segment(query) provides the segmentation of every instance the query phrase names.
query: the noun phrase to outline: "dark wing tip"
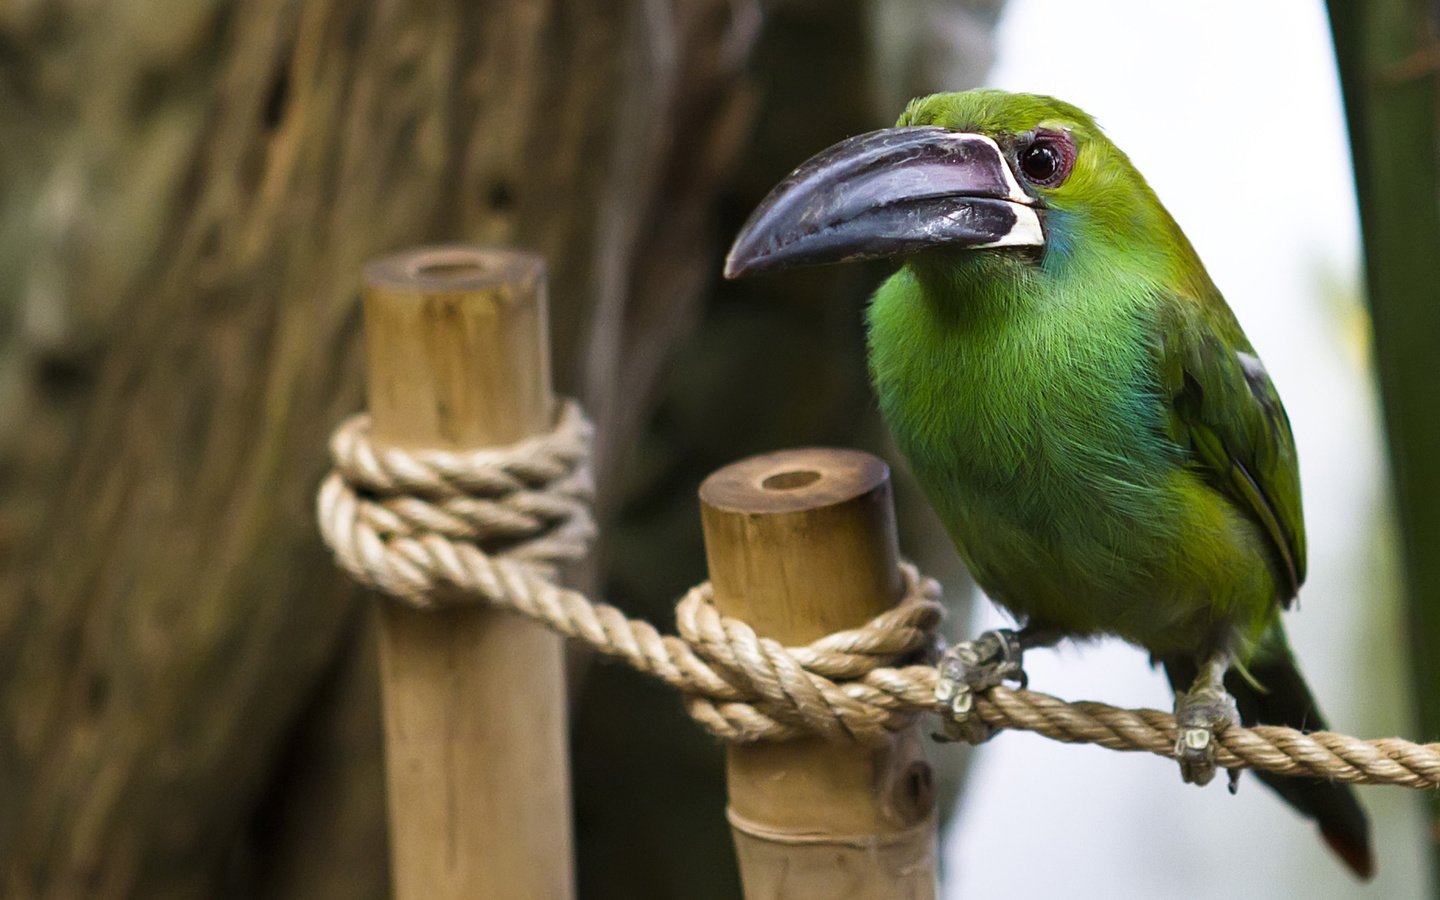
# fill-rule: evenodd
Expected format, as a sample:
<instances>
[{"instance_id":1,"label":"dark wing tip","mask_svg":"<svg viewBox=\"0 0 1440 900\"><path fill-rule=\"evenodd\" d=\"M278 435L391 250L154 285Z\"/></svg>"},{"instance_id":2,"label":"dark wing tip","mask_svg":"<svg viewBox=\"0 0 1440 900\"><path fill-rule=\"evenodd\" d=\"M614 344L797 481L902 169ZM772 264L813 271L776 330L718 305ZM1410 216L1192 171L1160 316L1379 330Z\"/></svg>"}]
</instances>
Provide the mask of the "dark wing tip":
<instances>
[{"instance_id":1,"label":"dark wing tip","mask_svg":"<svg viewBox=\"0 0 1440 900\"><path fill-rule=\"evenodd\" d=\"M1356 876L1365 881L1371 880L1375 873L1374 857L1368 842L1368 837L1364 835L1356 835L1322 827L1320 831L1325 842Z\"/></svg>"}]
</instances>

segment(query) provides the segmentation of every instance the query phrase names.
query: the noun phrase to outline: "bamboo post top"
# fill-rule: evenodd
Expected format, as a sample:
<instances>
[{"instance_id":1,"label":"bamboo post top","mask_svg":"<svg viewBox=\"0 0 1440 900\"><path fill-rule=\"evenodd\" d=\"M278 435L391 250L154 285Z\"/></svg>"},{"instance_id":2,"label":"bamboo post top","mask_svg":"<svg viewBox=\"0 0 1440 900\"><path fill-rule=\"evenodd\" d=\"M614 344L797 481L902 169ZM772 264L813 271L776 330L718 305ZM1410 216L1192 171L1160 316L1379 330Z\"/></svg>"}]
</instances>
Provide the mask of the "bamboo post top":
<instances>
[{"instance_id":1,"label":"bamboo post top","mask_svg":"<svg viewBox=\"0 0 1440 900\"><path fill-rule=\"evenodd\" d=\"M849 449L810 448L783 451L752 457L722 468L707 478L700 489L710 574L718 611L747 621L758 633L786 644L804 644L830 633L860 625L894 605L904 590L899 574L888 465L872 455Z\"/></svg>"},{"instance_id":2,"label":"bamboo post top","mask_svg":"<svg viewBox=\"0 0 1440 900\"><path fill-rule=\"evenodd\" d=\"M559 636L506 611L474 607L429 611L382 603L380 643L393 884L397 900L563 900L574 895L562 642ZM448 245L414 250L378 260L365 269L364 305L370 411L375 441L402 447L465 450L511 443L552 427L555 402L551 386L544 263L534 254Z\"/></svg>"},{"instance_id":3,"label":"bamboo post top","mask_svg":"<svg viewBox=\"0 0 1440 900\"><path fill-rule=\"evenodd\" d=\"M858 626L893 606L903 596L888 467L874 456L852 450L799 449L753 457L718 470L703 483L700 493L707 556L715 604L720 613L746 621L760 635L787 645L804 644L833 632ZM826 742L816 737L727 748L729 814L747 900L819 900L842 896L861 900L933 898L936 883L934 797L930 770L913 729L878 747Z\"/></svg>"},{"instance_id":4,"label":"bamboo post top","mask_svg":"<svg viewBox=\"0 0 1440 900\"><path fill-rule=\"evenodd\" d=\"M800 448L758 455L728 465L709 476L701 485L700 496L706 505L723 511L756 515L807 511L844 502L876 489L889 480L889 468L881 459L862 451L836 448Z\"/></svg>"},{"instance_id":5,"label":"bamboo post top","mask_svg":"<svg viewBox=\"0 0 1440 900\"><path fill-rule=\"evenodd\" d=\"M509 443L550 428L553 411L543 259L533 254L462 246L446 246L409 251L377 260L364 268L369 407L377 440L402 446L462 449Z\"/></svg>"}]
</instances>

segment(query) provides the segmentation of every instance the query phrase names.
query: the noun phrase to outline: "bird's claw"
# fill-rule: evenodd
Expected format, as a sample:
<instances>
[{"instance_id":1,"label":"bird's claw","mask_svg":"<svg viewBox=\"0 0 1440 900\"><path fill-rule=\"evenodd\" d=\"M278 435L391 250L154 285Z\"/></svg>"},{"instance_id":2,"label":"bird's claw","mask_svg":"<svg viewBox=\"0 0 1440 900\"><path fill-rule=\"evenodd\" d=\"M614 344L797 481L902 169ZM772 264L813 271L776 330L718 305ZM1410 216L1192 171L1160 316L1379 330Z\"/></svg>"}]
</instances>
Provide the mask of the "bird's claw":
<instances>
[{"instance_id":1,"label":"bird's claw","mask_svg":"<svg viewBox=\"0 0 1440 900\"><path fill-rule=\"evenodd\" d=\"M1177 696L1174 708L1177 732L1174 754L1180 765L1182 778L1185 782L1203 786L1209 783L1215 775L1216 736L1232 725L1240 725L1240 720L1235 700L1221 688L1205 685L1197 685L1188 692ZM1235 791L1235 780L1232 772L1231 791Z\"/></svg>"},{"instance_id":2,"label":"bird's claw","mask_svg":"<svg viewBox=\"0 0 1440 900\"><path fill-rule=\"evenodd\" d=\"M934 699L947 711L943 719L943 733L935 735L937 739L978 744L988 739L994 731L974 714L976 695L1007 680L1017 681L1023 688L1028 682L1022 667L1023 650L1017 632L1006 629L985 632L974 640L960 643L947 649L940 660Z\"/></svg>"}]
</instances>

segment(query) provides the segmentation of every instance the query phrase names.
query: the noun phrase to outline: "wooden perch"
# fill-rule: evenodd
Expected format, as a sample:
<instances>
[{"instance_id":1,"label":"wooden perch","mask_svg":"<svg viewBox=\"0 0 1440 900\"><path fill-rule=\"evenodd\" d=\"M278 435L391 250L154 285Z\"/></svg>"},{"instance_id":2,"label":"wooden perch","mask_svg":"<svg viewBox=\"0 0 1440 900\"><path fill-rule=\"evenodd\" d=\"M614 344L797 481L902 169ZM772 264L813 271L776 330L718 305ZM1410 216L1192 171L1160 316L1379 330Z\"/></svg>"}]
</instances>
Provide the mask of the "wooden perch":
<instances>
[{"instance_id":1,"label":"wooden perch","mask_svg":"<svg viewBox=\"0 0 1440 900\"><path fill-rule=\"evenodd\" d=\"M472 607L425 611L384 602L380 643L393 880L398 900L567 898L574 895L561 637L508 612ZM377 442L412 448L468 449L509 443L550 428L555 404L550 381L544 267L538 256L449 246L412 251L374 263L366 268L365 315L370 410Z\"/></svg>"},{"instance_id":2,"label":"wooden perch","mask_svg":"<svg viewBox=\"0 0 1440 900\"><path fill-rule=\"evenodd\" d=\"M864 623L895 604L901 593L888 467L876 457L856 451L807 449L757 456L726 467L707 478L700 491L708 564L718 611L748 622L758 634L794 646ZM934 898L936 889L935 808L930 767L924 758L918 734L912 729L880 747L828 743L818 738L728 747L727 760L730 820L747 900Z\"/></svg>"}]
</instances>

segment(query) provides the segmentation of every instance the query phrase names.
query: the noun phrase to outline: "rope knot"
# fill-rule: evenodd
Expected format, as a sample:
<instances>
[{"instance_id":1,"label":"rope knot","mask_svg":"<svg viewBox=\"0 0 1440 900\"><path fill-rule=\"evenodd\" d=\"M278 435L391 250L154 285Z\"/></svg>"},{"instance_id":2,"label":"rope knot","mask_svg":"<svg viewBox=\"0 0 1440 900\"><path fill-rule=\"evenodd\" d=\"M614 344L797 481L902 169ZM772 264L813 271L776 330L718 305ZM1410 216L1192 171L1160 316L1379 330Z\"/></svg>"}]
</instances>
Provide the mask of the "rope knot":
<instances>
[{"instance_id":1,"label":"rope knot","mask_svg":"<svg viewBox=\"0 0 1440 900\"><path fill-rule=\"evenodd\" d=\"M457 600L478 588L483 597L495 602L503 591L494 562L505 561L523 564L547 576L560 564L583 557L596 531L589 511L594 489L588 462L593 429L576 403L566 400L552 430L505 446L463 451L413 450L374 443L369 416L356 415L341 425L330 440L334 469L322 486L318 504L322 534L344 568L358 580L423 608Z\"/></svg>"},{"instance_id":2,"label":"rope knot","mask_svg":"<svg viewBox=\"0 0 1440 900\"><path fill-rule=\"evenodd\" d=\"M901 565L906 590L900 604L859 627L830 634L802 647L788 648L771 639L759 637L747 623L720 615L713 603L713 594L708 583L691 590L678 604L676 612L678 636L724 680L725 690L684 690L690 715L719 736L742 741L788 737L809 732L834 740L878 741L910 725L918 711L876 701L874 688L866 683L871 674L931 659L937 646L937 629L942 617L938 583L922 576L911 564ZM742 715L740 704L749 704Z\"/></svg>"}]
</instances>

